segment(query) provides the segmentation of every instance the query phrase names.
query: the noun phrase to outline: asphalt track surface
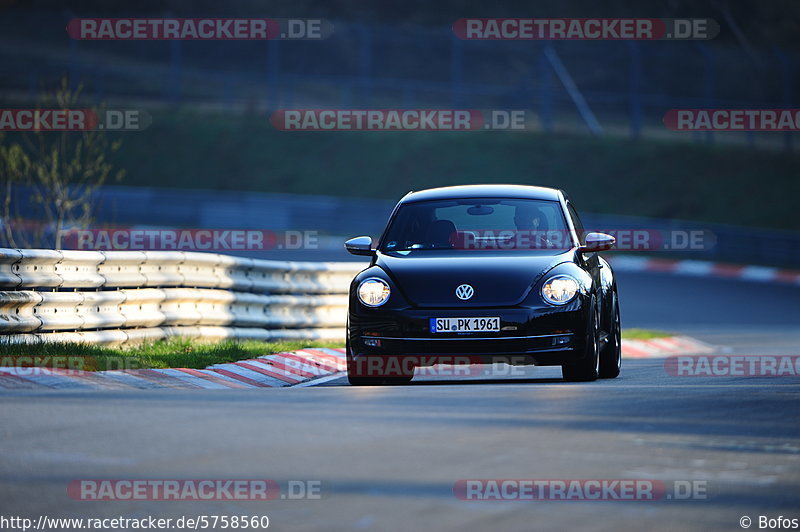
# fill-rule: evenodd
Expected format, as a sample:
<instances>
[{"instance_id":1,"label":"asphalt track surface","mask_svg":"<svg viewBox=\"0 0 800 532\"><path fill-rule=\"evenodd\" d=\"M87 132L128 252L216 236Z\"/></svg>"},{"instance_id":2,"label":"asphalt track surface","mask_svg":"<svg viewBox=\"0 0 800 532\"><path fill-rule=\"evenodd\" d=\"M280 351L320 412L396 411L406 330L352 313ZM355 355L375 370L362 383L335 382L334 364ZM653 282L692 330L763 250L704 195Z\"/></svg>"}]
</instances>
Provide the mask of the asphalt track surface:
<instances>
[{"instance_id":1,"label":"asphalt track surface","mask_svg":"<svg viewBox=\"0 0 800 532\"><path fill-rule=\"evenodd\" d=\"M555 368L531 368L519 377L423 377L404 387L350 387L340 378L315 387L233 391L0 391L0 515L71 517L170 517L206 515L268 515L275 530L741 530L739 519L748 515L757 530L759 516L800 518L800 377L674 377L666 373L662 360L628 360L619 379L578 384L562 383ZM688 334L738 354L800 354L800 287L644 273L619 273L623 326L655 328ZM77 479L207 479L300 480L321 481L320 499L222 502L126 501L76 501L67 496L66 485ZM464 501L454 496L454 483L462 479L647 479L663 481L668 488L676 481L700 481L708 493L687 501L665 497L655 501Z\"/></svg>"}]
</instances>

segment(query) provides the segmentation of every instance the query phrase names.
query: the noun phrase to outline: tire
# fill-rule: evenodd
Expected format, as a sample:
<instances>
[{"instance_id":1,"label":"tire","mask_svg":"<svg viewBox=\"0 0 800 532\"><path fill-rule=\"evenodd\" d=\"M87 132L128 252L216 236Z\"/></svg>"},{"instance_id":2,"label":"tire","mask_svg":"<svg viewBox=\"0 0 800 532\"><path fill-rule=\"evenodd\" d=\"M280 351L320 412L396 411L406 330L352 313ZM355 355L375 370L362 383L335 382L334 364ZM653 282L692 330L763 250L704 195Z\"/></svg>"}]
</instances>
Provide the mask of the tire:
<instances>
[{"instance_id":1,"label":"tire","mask_svg":"<svg viewBox=\"0 0 800 532\"><path fill-rule=\"evenodd\" d=\"M404 370L400 375L373 377L360 375L358 371L358 364L351 355L349 340L347 340L346 345L347 377L350 385L357 386L375 386L383 384L394 385L405 385L410 383L414 375L414 371L412 367L409 374Z\"/></svg>"},{"instance_id":2,"label":"tire","mask_svg":"<svg viewBox=\"0 0 800 532\"><path fill-rule=\"evenodd\" d=\"M350 385L355 386L376 386L382 384L382 380L374 378L366 377L359 377L351 375L348 370L348 381Z\"/></svg>"},{"instance_id":3,"label":"tire","mask_svg":"<svg viewBox=\"0 0 800 532\"><path fill-rule=\"evenodd\" d=\"M593 381L598 378L600 370L599 366L600 362L598 343L599 335L599 309L594 294L590 301L590 311L586 334L586 353L582 360L574 364L562 365L562 376L565 381L572 382L584 382Z\"/></svg>"},{"instance_id":4,"label":"tire","mask_svg":"<svg viewBox=\"0 0 800 532\"><path fill-rule=\"evenodd\" d=\"M393 371L388 375L382 378L382 383L389 385L406 385L410 383L413 378L415 367L412 365L403 365L402 358L394 358L399 371Z\"/></svg>"},{"instance_id":5,"label":"tire","mask_svg":"<svg viewBox=\"0 0 800 532\"><path fill-rule=\"evenodd\" d=\"M348 338L346 341L346 351L347 373L347 377L350 385L355 386L372 386L379 385L383 382L381 378L359 376L357 373L357 364L353 358L351 352L349 338L349 331L348 334Z\"/></svg>"},{"instance_id":6,"label":"tire","mask_svg":"<svg viewBox=\"0 0 800 532\"><path fill-rule=\"evenodd\" d=\"M620 374L621 366L621 335L620 316L618 298L616 291L612 294L613 302L612 307L611 326L608 332L608 340L599 355L600 359L599 374L599 378L615 378Z\"/></svg>"},{"instance_id":7,"label":"tire","mask_svg":"<svg viewBox=\"0 0 800 532\"><path fill-rule=\"evenodd\" d=\"M409 384L412 380L414 375L413 373L409 375L405 375L397 377L392 377L384 379L384 383L390 385L405 385Z\"/></svg>"}]
</instances>

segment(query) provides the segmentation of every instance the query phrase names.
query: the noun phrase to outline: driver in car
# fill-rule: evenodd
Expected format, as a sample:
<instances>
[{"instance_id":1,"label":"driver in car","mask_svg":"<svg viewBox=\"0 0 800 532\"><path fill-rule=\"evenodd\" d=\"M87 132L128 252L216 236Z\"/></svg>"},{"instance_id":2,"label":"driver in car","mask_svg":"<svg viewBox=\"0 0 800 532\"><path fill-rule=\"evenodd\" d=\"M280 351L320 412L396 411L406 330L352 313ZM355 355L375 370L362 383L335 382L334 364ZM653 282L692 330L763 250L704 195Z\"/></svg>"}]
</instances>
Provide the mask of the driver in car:
<instances>
[{"instance_id":1,"label":"driver in car","mask_svg":"<svg viewBox=\"0 0 800 532\"><path fill-rule=\"evenodd\" d=\"M552 243L545 236L547 230L548 230L546 218L544 214L539 207L531 205L518 205L515 210L514 223L519 234L517 236L517 242L521 243L526 241L530 241L530 246L534 248L545 247L552 247Z\"/></svg>"}]
</instances>

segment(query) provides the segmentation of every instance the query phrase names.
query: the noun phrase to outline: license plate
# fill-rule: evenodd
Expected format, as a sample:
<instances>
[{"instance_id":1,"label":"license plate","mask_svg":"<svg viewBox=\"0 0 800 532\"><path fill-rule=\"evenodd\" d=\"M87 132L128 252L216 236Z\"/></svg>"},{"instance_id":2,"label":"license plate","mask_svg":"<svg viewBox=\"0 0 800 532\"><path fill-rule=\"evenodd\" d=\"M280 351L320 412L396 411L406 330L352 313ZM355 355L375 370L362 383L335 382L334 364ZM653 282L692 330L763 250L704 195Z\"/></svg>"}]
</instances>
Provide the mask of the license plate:
<instances>
[{"instance_id":1,"label":"license plate","mask_svg":"<svg viewBox=\"0 0 800 532\"><path fill-rule=\"evenodd\" d=\"M461 332L493 332L500 331L500 317L453 317L451 318L430 318L430 333Z\"/></svg>"}]
</instances>

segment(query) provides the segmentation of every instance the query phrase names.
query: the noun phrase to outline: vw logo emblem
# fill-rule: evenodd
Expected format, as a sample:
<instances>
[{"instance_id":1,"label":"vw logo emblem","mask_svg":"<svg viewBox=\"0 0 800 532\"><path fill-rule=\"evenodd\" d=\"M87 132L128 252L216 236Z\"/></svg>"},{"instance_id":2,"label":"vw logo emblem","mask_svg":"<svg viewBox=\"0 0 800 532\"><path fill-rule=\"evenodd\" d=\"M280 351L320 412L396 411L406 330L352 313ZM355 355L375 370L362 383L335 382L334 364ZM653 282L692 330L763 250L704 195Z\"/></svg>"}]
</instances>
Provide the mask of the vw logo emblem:
<instances>
[{"instance_id":1,"label":"vw logo emblem","mask_svg":"<svg viewBox=\"0 0 800 532\"><path fill-rule=\"evenodd\" d=\"M468 284L462 284L457 287L455 292L457 297L462 300L468 300L474 296L474 290L472 286Z\"/></svg>"}]
</instances>

